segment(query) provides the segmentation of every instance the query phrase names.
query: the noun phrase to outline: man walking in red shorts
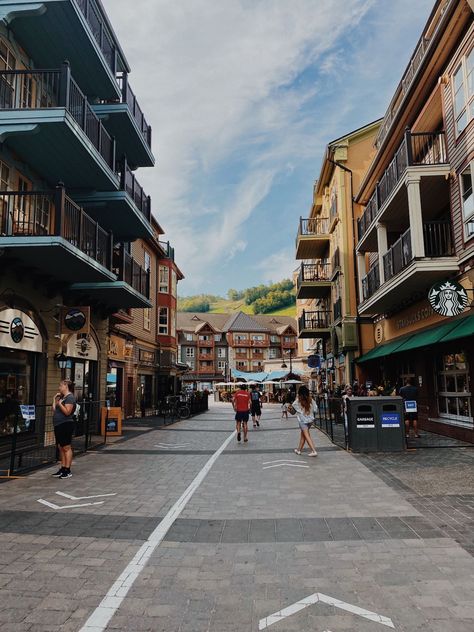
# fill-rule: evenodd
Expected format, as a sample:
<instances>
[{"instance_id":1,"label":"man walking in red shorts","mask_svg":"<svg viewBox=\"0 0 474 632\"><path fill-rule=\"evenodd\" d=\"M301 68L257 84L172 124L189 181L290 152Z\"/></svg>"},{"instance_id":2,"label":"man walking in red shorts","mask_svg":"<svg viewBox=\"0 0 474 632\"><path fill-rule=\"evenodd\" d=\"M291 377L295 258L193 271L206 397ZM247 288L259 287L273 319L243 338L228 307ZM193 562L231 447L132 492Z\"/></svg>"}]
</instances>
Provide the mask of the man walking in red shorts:
<instances>
[{"instance_id":1,"label":"man walking in red shorts","mask_svg":"<svg viewBox=\"0 0 474 632\"><path fill-rule=\"evenodd\" d=\"M250 396L247 390L247 385L243 384L238 391L234 393L232 401L234 409L236 413L235 415L237 435L237 441L241 442L241 426L243 423L244 442L248 441L247 435L248 431L249 411L251 403Z\"/></svg>"}]
</instances>

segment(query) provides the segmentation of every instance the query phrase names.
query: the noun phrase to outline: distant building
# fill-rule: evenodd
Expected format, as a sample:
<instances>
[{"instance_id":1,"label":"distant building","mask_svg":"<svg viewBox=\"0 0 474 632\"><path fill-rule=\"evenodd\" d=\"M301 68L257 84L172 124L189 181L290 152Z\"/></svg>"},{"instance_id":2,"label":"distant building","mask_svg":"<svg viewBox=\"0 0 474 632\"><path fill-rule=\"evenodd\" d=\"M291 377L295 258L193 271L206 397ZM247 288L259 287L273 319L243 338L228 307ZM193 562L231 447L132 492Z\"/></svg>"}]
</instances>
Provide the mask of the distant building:
<instances>
[{"instance_id":1,"label":"distant building","mask_svg":"<svg viewBox=\"0 0 474 632\"><path fill-rule=\"evenodd\" d=\"M239 311L233 314L221 314L178 312L178 324L179 360L188 365L190 369L182 378L183 384L191 384L199 388L211 388L216 382L229 381L234 370L257 373L265 370L265 362L280 359L288 359L290 354L296 358L297 352L297 340L296 319L287 316L249 315Z\"/></svg>"}]
</instances>

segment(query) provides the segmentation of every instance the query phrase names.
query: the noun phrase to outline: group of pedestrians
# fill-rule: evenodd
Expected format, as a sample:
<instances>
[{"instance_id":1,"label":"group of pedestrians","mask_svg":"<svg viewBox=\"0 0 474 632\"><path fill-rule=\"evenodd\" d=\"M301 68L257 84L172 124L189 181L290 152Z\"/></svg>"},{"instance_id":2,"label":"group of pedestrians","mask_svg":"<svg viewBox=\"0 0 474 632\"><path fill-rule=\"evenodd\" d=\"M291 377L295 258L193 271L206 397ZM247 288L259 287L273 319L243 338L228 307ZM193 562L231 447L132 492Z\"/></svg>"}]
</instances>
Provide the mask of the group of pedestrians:
<instances>
[{"instance_id":1,"label":"group of pedestrians","mask_svg":"<svg viewBox=\"0 0 474 632\"><path fill-rule=\"evenodd\" d=\"M312 438L310 434L310 428L318 411L317 404L311 396L309 390L306 386L301 386L294 401L289 401L284 403L284 411L287 418L289 413L297 417L300 429L300 438L298 447L293 451L300 456L304 448L306 442L311 449L309 456L314 457L318 455ZM248 443L248 423L251 415L254 428L260 427L262 409L261 394L258 390L255 385L252 385L250 393L247 389L247 385L243 383L233 396L232 402L235 412L235 416L237 437L237 441L240 442L243 434L243 441Z\"/></svg>"}]
</instances>

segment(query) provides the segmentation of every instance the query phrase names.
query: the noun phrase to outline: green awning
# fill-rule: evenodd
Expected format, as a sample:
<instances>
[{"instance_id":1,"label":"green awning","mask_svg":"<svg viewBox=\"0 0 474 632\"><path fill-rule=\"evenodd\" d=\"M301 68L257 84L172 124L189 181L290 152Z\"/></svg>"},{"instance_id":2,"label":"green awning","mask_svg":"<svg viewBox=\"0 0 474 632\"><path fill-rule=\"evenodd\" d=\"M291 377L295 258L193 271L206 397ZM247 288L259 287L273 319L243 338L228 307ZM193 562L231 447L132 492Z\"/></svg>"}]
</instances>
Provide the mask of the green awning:
<instances>
[{"instance_id":1,"label":"green awning","mask_svg":"<svg viewBox=\"0 0 474 632\"><path fill-rule=\"evenodd\" d=\"M470 336L474 334L474 315L472 315L467 317L460 320L454 321L454 327L438 342L446 342L457 339Z\"/></svg>"},{"instance_id":2,"label":"green awning","mask_svg":"<svg viewBox=\"0 0 474 632\"><path fill-rule=\"evenodd\" d=\"M396 350L397 353L429 346L440 342L443 337L449 334L459 323L459 321L454 321L450 320L436 327L416 333L413 335Z\"/></svg>"},{"instance_id":3,"label":"green awning","mask_svg":"<svg viewBox=\"0 0 474 632\"><path fill-rule=\"evenodd\" d=\"M372 360L378 358L383 357L395 352L398 348L414 336L408 334L408 336L404 336L386 343L378 346L372 349L367 353L357 359L356 362L360 363Z\"/></svg>"}]
</instances>

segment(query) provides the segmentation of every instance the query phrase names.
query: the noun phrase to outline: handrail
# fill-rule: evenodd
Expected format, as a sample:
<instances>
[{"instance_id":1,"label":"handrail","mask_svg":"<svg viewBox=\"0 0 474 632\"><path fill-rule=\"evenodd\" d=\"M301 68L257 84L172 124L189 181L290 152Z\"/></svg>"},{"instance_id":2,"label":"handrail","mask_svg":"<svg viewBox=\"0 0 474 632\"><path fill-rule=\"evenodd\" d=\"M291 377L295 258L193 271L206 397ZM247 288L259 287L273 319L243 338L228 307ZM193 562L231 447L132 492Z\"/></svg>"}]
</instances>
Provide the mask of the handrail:
<instances>
[{"instance_id":1,"label":"handrail","mask_svg":"<svg viewBox=\"0 0 474 632\"><path fill-rule=\"evenodd\" d=\"M300 269L298 280L299 285L304 282L330 281L331 277L331 264L327 261L321 260L314 263L308 264L302 263Z\"/></svg>"},{"instance_id":2,"label":"handrail","mask_svg":"<svg viewBox=\"0 0 474 632\"><path fill-rule=\"evenodd\" d=\"M321 218L300 218L298 236L302 235L305 236L309 235L328 234L329 230L329 218Z\"/></svg>"},{"instance_id":3,"label":"handrail","mask_svg":"<svg viewBox=\"0 0 474 632\"><path fill-rule=\"evenodd\" d=\"M147 145L151 148L152 132L152 128L147 122L140 106L139 106L137 98L130 86L127 73L123 73L117 76L117 80L122 94L122 103L127 104L130 111Z\"/></svg>"},{"instance_id":4,"label":"handrail","mask_svg":"<svg viewBox=\"0 0 474 632\"><path fill-rule=\"evenodd\" d=\"M143 296L148 299L150 298L150 285L149 272L140 266L126 250L123 244L118 248L114 250L114 266L118 279L125 282Z\"/></svg>"},{"instance_id":5,"label":"handrail","mask_svg":"<svg viewBox=\"0 0 474 632\"><path fill-rule=\"evenodd\" d=\"M135 175L128 166L126 159L124 158L120 167L120 186L121 190L126 191L138 209L150 223L151 219L151 200L150 196L147 196L143 188L139 183Z\"/></svg>"},{"instance_id":6,"label":"handrail","mask_svg":"<svg viewBox=\"0 0 474 632\"><path fill-rule=\"evenodd\" d=\"M115 142L92 109L87 98L80 89L71 75L69 63L65 61L60 69L32 70L0 70L0 110L24 109L65 108L83 131L110 168L114 171L115 163Z\"/></svg>"},{"instance_id":7,"label":"handrail","mask_svg":"<svg viewBox=\"0 0 474 632\"><path fill-rule=\"evenodd\" d=\"M88 24L94 37L100 48L109 67L115 76L116 70L117 46L116 46L97 5L94 0L76 0L76 1Z\"/></svg>"},{"instance_id":8,"label":"handrail","mask_svg":"<svg viewBox=\"0 0 474 632\"><path fill-rule=\"evenodd\" d=\"M331 323L331 311L327 310L321 310L306 312L304 309L299 319L299 330L300 332L305 329L314 330L326 329L330 327Z\"/></svg>"},{"instance_id":9,"label":"handrail","mask_svg":"<svg viewBox=\"0 0 474 632\"><path fill-rule=\"evenodd\" d=\"M59 186L55 191L0 191L0 234L4 236L24 236L28 237L37 236L45 237L50 236L57 236L61 237L109 270L112 270L111 253L112 234L107 232L78 205L66 195L64 187Z\"/></svg>"}]
</instances>

